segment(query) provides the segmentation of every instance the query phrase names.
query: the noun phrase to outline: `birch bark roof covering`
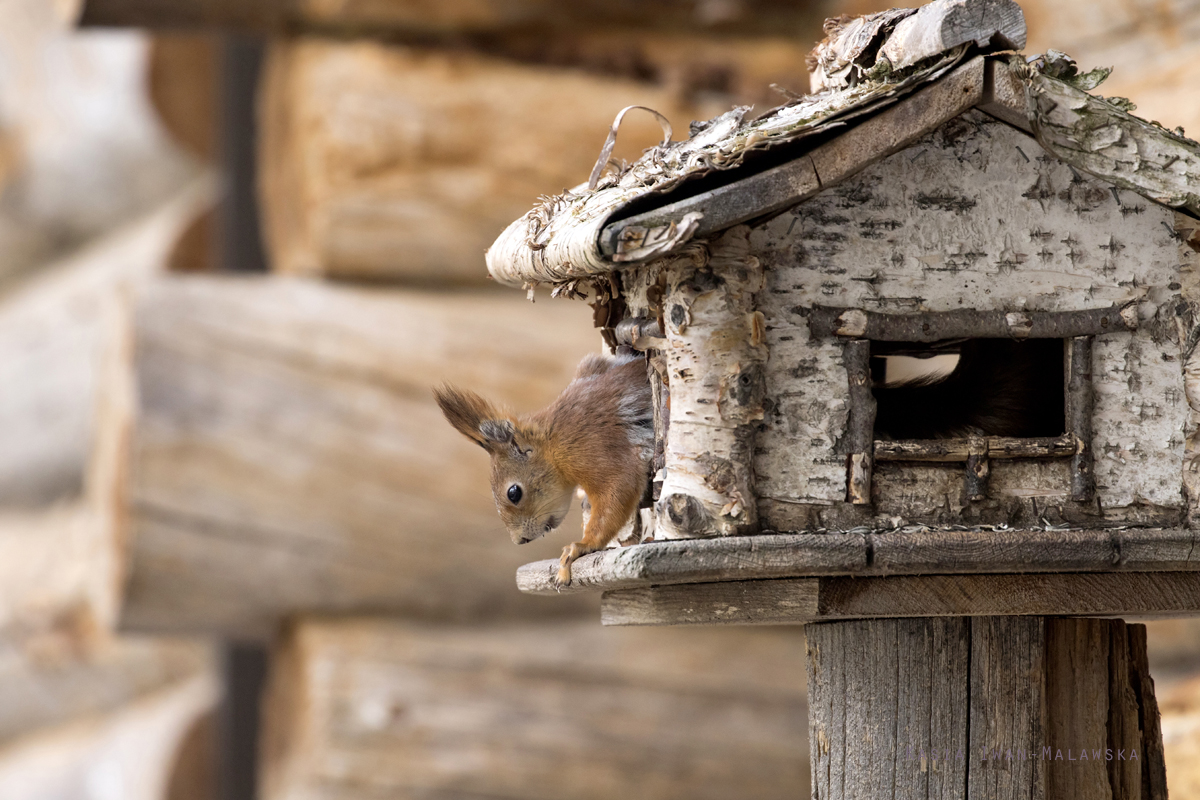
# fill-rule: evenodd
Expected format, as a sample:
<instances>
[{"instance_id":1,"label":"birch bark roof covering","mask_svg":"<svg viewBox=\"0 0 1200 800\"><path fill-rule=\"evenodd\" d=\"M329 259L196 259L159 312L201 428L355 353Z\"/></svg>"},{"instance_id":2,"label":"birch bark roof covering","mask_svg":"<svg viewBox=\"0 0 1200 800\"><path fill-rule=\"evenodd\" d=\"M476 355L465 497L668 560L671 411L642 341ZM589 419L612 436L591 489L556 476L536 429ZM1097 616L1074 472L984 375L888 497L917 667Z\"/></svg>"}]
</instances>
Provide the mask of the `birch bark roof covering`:
<instances>
[{"instance_id":1,"label":"birch bark roof covering","mask_svg":"<svg viewBox=\"0 0 1200 800\"><path fill-rule=\"evenodd\" d=\"M1025 23L1019 7L1010 0L937 0L919 9L895 9L861 17L828 20L827 37L810 55L813 92L751 119L749 106L736 108L707 122L692 124L688 139L654 146L635 162L598 175L586 184L543 201L507 228L486 254L491 277L513 287L547 283L566 290L624 265L666 255L689 241L793 205L911 143L938 125L976 105L1010 123L1031 131L1046 150L1071 166L1164 204L1200 215L1200 144L1132 115L1129 101L1088 94L1109 74L1104 68L1079 75L1072 60L1060 53L1026 57L1012 52L1025 44ZM604 168L619 122L615 124L597 168Z\"/></svg>"}]
</instances>

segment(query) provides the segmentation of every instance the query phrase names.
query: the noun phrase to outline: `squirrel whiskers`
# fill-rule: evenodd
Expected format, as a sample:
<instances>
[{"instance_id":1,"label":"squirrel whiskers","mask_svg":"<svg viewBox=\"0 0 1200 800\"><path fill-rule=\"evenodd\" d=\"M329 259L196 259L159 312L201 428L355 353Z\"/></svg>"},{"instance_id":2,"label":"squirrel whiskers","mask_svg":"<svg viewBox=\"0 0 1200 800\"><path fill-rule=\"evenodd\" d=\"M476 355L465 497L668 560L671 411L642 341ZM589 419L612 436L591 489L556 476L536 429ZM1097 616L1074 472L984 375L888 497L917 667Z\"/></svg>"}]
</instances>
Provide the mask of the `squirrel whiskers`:
<instances>
[{"instance_id":1,"label":"squirrel whiskers","mask_svg":"<svg viewBox=\"0 0 1200 800\"><path fill-rule=\"evenodd\" d=\"M651 392L644 360L638 355L620 355L615 358L589 354L580 364L573 380L553 403L539 412L515 418L474 393L447 386L434 390L437 402L451 425L487 451L491 458L491 486L499 514L515 544L530 542L557 528L565 518L577 486L586 494L592 509L581 540L564 548L557 577L559 585L570 584L572 562L581 556L605 548L636 511L646 485L648 464L654 445Z\"/></svg>"}]
</instances>

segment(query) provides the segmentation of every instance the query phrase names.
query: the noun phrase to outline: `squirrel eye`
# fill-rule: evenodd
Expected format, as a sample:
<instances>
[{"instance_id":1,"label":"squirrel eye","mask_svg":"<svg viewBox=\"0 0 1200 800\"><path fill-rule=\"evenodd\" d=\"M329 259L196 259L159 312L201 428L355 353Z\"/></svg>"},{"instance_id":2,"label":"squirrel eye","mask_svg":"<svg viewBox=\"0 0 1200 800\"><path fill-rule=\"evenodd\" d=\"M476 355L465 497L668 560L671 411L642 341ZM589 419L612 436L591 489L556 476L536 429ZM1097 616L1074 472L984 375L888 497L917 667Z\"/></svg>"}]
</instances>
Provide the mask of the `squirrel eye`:
<instances>
[{"instance_id":1,"label":"squirrel eye","mask_svg":"<svg viewBox=\"0 0 1200 800\"><path fill-rule=\"evenodd\" d=\"M515 504L519 503L522 497L522 490L519 486L514 484L509 487L507 491L507 497L511 503Z\"/></svg>"}]
</instances>

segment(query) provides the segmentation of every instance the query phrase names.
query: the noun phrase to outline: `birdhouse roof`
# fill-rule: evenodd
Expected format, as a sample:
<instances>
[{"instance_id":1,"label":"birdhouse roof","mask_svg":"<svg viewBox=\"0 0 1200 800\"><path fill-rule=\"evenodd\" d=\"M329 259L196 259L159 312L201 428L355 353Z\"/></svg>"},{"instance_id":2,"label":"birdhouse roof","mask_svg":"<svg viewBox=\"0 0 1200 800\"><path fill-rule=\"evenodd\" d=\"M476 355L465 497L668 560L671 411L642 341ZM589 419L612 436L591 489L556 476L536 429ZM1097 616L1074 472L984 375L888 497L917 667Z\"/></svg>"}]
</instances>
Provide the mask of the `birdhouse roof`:
<instances>
[{"instance_id":1,"label":"birdhouse roof","mask_svg":"<svg viewBox=\"0 0 1200 800\"><path fill-rule=\"evenodd\" d=\"M752 118L749 107L739 107L704 123L693 123L686 139L672 142L667 124L665 140L631 164L610 168L609 157L624 113L619 114L588 183L546 199L510 225L487 252L491 277L507 285L531 287L543 283L568 291L622 267L669 255L689 242L791 207L907 146L974 106L1030 133L1052 155L1075 168L1164 204L1200 215L1200 143L1133 115L1129 101L1091 94L1111 70L1099 69L1080 74L1071 58L1057 52L1027 57L1015 52L1025 44L1025 22L1018 6L1010 0L936 0L926 6L826 21L827 38L810 54L812 92Z\"/></svg>"}]
</instances>

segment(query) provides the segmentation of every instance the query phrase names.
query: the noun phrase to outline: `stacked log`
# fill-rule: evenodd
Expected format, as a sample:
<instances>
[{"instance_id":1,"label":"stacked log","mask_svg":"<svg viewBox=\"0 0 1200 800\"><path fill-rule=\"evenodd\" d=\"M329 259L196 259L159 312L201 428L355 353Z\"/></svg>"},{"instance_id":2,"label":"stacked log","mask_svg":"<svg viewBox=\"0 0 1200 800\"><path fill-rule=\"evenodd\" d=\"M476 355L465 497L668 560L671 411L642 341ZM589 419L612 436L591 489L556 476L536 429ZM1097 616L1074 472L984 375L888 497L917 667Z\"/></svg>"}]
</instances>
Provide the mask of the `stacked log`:
<instances>
[{"instance_id":1,"label":"stacked log","mask_svg":"<svg viewBox=\"0 0 1200 800\"><path fill-rule=\"evenodd\" d=\"M377 610L433 619L475 619L579 612L580 605L539 602L516 593L512 575L522 561L556 552L562 542L543 541L517 549L498 520L489 488L487 455L444 422L430 388L443 380L472 388L524 412L545 405L568 382L578 360L597 345L585 307L554 303L530 304L514 293L476 292L454 294L342 287L296 280L198 277L166 279L148 286L134 308L128 373L135 382L137 405L104 421L109 430L130 429L115 472L121 473L118 541L128 542L121 624L125 629L267 637L288 614Z\"/></svg>"},{"instance_id":2,"label":"stacked log","mask_svg":"<svg viewBox=\"0 0 1200 800\"><path fill-rule=\"evenodd\" d=\"M28 800L62 800L85 797L119 797L125 800L163 800L177 764L179 747L196 720L212 709L219 691L204 647L190 644L115 641L91 650L92 663L51 666L35 664L25 673L6 663L0 670L0 681L5 685L6 729L0 736L0 796ZM194 800L212 800L197 795ZM33 707L41 699L43 708Z\"/></svg>"},{"instance_id":3,"label":"stacked log","mask_svg":"<svg viewBox=\"0 0 1200 800\"><path fill-rule=\"evenodd\" d=\"M508 223L525 212L540 195L562 193L589 175L614 116L623 107L635 103L660 110L681 129L690 120L725 111L733 87L773 73L785 84L800 78L802 53L797 46L752 48L734 43L706 50L710 61L689 63L681 47L661 69L677 78L654 83L631 77L517 62L478 52L387 45L364 41L348 43L303 39L274 45L262 95L262 201L273 268L281 272L379 280L474 283L487 280L481 255ZM630 115L620 134L617 157L631 158L664 137L656 120L645 115ZM723 75L722 93L705 95L694 86L706 69ZM587 52L574 56L587 66Z\"/></svg>"},{"instance_id":4,"label":"stacked log","mask_svg":"<svg viewBox=\"0 0 1200 800\"><path fill-rule=\"evenodd\" d=\"M805 646L799 629L709 631L602 629L593 621L456 628L422 626L381 619L304 622L293 628L280 647L269 691L262 800L301 798L352 800L379 796L558 798L779 798L806 795L808 784L806 709L801 663Z\"/></svg>"}]
</instances>

